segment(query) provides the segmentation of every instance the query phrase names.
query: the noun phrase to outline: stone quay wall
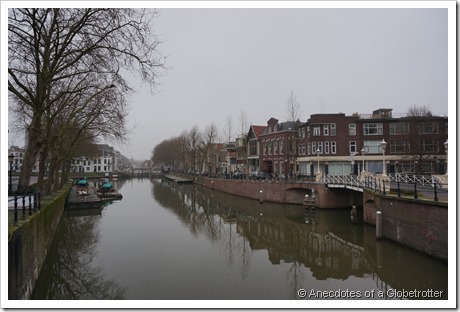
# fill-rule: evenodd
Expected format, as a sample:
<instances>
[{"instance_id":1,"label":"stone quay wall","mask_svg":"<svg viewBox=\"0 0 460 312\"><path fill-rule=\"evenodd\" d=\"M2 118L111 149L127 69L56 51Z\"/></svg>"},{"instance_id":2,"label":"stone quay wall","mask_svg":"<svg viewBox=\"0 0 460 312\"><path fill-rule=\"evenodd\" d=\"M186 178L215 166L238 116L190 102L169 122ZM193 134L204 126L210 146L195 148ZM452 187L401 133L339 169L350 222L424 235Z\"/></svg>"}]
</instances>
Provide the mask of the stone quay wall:
<instances>
[{"instance_id":1,"label":"stone quay wall","mask_svg":"<svg viewBox=\"0 0 460 312\"><path fill-rule=\"evenodd\" d=\"M447 202L435 202L384 195L365 190L363 194L363 217L365 222L376 225L376 212L381 210L382 218L382 236L433 256L447 261L448 251L448 207Z\"/></svg>"},{"instance_id":2,"label":"stone quay wall","mask_svg":"<svg viewBox=\"0 0 460 312\"><path fill-rule=\"evenodd\" d=\"M223 192L252 199L285 204L303 204L303 200L305 199L305 195L312 196L313 189L316 197L316 206L319 208L349 208L354 205L362 207L362 193L352 191L345 189L328 189L325 184L313 182L289 182L281 181L259 180L215 179L203 177L198 177L193 181L197 184Z\"/></svg>"},{"instance_id":3,"label":"stone quay wall","mask_svg":"<svg viewBox=\"0 0 460 312\"><path fill-rule=\"evenodd\" d=\"M49 202L27 222L21 225L11 233L8 242L8 300L29 299L46 258L47 254L52 242L63 212L67 195L70 189L70 185L62 188L50 204Z\"/></svg>"}]
</instances>

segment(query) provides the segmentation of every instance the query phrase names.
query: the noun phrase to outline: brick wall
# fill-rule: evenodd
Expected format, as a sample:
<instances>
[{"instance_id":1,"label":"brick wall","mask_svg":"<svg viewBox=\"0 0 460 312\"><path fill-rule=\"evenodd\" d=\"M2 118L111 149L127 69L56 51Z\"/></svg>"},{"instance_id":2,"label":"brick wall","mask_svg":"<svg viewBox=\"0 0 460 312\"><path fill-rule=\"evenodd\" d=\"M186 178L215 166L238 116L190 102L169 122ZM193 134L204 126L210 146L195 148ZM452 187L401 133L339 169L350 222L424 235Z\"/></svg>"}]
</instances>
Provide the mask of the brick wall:
<instances>
[{"instance_id":1,"label":"brick wall","mask_svg":"<svg viewBox=\"0 0 460 312\"><path fill-rule=\"evenodd\" d=\"M354 205L362 207L362 193L358 192L354 192L346 189L328 189L324 184L316 183L300 183L270 182L267 180L231 180L203 178L197 178L196 183L207 187L231 194L259 200L281 203L292 204L302 204L306 194L311 196L313 188L317 199L316 202L318 208L349 208Z\"/></svg>"},{"instance_id":2,"label":"brick wall","mask_svg":"<svg viewBox=\"0 0 460 312\"><path fill-rule=\"evenodd\" d=\"M371 224L375 225L375 215L377 210L382 211L382 235L385 237L442 259L447 259L448 245L448 212L447 203L436 203L420 200L401 198L397 198L393 196L383 196L366 190L363 194L364 207L363 212L364 221Z\"/></svg>"}]
</instances>

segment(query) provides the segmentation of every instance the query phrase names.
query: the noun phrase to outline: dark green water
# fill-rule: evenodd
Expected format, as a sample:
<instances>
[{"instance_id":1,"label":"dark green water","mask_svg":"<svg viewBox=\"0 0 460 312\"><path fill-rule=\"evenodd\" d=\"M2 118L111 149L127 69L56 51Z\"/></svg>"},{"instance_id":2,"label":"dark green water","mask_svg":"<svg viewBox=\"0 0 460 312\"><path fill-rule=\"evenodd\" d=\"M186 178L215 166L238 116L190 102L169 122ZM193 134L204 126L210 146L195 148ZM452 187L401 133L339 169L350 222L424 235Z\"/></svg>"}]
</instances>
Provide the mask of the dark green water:
<instances>
[{"instance_id":1,"label":"dark green water","mask_svg":"<svg viewBox=\"0 0 460 312\"><path fill-rule=\"evenodd\" d=\"M448 299L448 275L447 264L395 243L385 240L375 240L375 228L360 221L356 224L350 223L350 210L304 211L305 207L263 203L189 185L178 185L158 180L125 180L116 185L124 198L96 211L66 211L44 268L31 299L86 299L90 300L115 299L137 300L178 299L296 299L311 300L320 298L366 299Z\"/></svg>"}]
</instances>

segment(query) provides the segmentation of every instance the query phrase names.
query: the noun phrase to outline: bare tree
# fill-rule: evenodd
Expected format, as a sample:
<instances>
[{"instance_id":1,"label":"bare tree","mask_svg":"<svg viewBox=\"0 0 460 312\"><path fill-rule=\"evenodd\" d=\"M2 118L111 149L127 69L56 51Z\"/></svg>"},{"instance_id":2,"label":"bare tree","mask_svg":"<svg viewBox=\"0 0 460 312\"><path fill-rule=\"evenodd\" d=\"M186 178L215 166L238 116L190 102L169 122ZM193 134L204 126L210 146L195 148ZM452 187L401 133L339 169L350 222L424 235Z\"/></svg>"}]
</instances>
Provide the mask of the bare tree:
<instances>
[{"instance_id":1,"label":"bare tree","mask_svg":"<svg viewBox=\"0 0 460 312\"><path fill-rule=\"evenodd\" d=\"M205 171L210 169L206 168L206 159L209 159L213 156L209 155L211 145L216 142L215 141L218 135L217 127L214 123L210 123L206 128L203 134L203 146L201 163L202 171ZM209 164L208 163L208 167L211 165Z\"/></svg>"},{"instance_id":2,"label":"bare tree","mask_svg":"<svg viewBox=\"0 0 460 312\"><path fill-rule=\"evenodd\" d=\"M233 130L233 121L231 116L229 114L226 118L226 120L224 126L224 130L223 132L225 136L225 141L226 139L228 143L231 142L233 135L234 135Z\"/></svg>"},{"instance_id":3,"label":"bare tree","mask_svg":"<svg viewBox=\"0 0 460 312\"><path fill-rule=\"evenodd\" d=\"M293 91L291 91L288 98L286 102L285 111L285 117L287 121L290 121L295 122L299 120L300 120L301 114L301 106L294 94Z\"/></svg>"},{"instance_id":4,"label":"bare tree","mask_svg":"<svg viewBox=\"0 0 460 312\"><path fill-rule=\"evenodd\" d=\"M432 112L430 111L429 107L425 106L416 106L414 105L408 109L407 114L408 117L429 117L433 116Z\"/></svg>"},{"instance_id":5,"label":"bare tree","mask_svg":"<svg viewBox=\"0 0 460 312\"><path fill-rule=\"evenodd\" d=\"M44 123L44 117L50 109L59 103L68 103L76 95L84 94L89 97L101 95L107 92L114 86L120 91L117 96L123 98L130 89L122 71L133 71L139 73L142 79L153 88L160 72L164 67L164 59L158 55L157 48L159 42L151 31L151 22L156 15L156 11L129 9L75 8L40 9L11 9L8 13L8 88L11 98L15 98L16 111L22 112L27 118L26 134L27 142L18 188L20 192L27 188L32 170L37 154L45 144L46 131L51 125ZM46 123L53 122L57 116L48 116ZM82 114L93 112L83 110ZM115 135L116 139L123 139Z\"/></svg>"},{"instance_id":6,"label":"bare tree","mask_svg":"<svg viewBox=\"0 0 460 312\"><path fill-rule=\"evenodd\" d=\"M197 125L195 125L189 132L189 141L190 147L189 145L190 154L191 168L194 174L196 170L196 164L197 154L199 150L200 146L201 139L201 135L199 131L199 129Z\"/></svg>"}]
</instances>

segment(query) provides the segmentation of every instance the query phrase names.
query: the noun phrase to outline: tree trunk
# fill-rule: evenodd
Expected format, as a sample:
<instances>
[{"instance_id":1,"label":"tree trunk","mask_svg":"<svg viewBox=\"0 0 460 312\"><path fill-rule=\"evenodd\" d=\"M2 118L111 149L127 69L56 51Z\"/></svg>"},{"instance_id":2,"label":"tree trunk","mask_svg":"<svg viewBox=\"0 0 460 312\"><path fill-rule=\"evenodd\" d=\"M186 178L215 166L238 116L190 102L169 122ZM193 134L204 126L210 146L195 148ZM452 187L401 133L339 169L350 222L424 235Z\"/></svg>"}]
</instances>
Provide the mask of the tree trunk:
<instances>
[{"instance_id":1,"label":"tree trunk","mask_svg":"<svg viewBox=\"0 0 460 312\"><path fill-rule=\"evenodd\" d=\"M50 164L48 178L46 185L46 189L48 194L53 192L55 190L53 189L55 177L55 173L57 170L58 163L56 157L52 156L50 160Z\"/></svg>"},{"instance_id":2,"label":"tree trunk","mask_svg":"<svg viewBox=\"0 0 460 312\"><path fill-rule=\"evenodd\" d=\"M37 190L41 190L40 191L44 188L44 178L46 171L46 163L48 150L47 146L45 146L40 150L39 157L39 171L37 183Z\"/></svg>"},{"instance_id":3,"label":"tree trunk","mask_svg":"<svg viewBox=\"0 0 460 312\"><path fill-rule=\"evenodd\" d=\"M40 126L40 122L36 121L31 123L27 130L28 135L27 140L27 144L24 156L19 179L17 191L19 193L23 193L27 191L29 187L34 164L36 160L37 154L41 147L40 136L41 131Z\"/></svg>"}]
</instances>

